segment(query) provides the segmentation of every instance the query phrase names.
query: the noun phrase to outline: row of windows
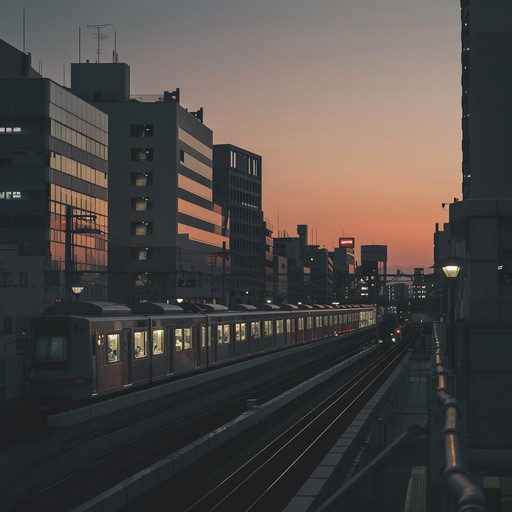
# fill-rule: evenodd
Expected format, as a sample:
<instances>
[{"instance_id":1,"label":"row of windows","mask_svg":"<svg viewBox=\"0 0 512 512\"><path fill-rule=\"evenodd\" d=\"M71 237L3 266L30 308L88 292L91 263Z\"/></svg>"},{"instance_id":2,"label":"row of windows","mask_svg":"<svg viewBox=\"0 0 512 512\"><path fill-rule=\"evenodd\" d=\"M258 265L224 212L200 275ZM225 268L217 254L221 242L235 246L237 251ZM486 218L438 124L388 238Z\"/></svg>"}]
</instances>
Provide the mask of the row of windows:
<instances>
[{"instance_id":1,"label":"row of windows","mask_svg":"<svg viewBox=\"0 0 512 512\"><path fill-rule=\"evenodd\" d=\"M102 334L97 336L97 345L100 346L107 344L107 363L116 363L121 360L120 349L120 342L121 338L119 333L115 333L106 335ZM185 328L178 328L174 329L174 348L176 352L186 351L192 349L192 328L189 327ZM138 331L133 333L133 355L135 359L139 359L149 357L147 331ZM166 344L165 341L165 333L164 329L155 329L153 332L153 355L161 355L165 353ZM203 326L202 335L202 346L205 346L205 331Z\"/></svg>"},{"instance_id":2,"label":"row of windows","mask_svg":"<svg viewBox=\"0 0 512 512\"><path fill-rule=\"evenodd\" d=\"M52 152L50 159L50 167L55 170L68 174L105 188L108 188L108 174L93 168L85 164L56 153Z\"/></svg>"},{"instance_id":3,"label":"row of windows","mask_svg":"<svg viewBox=\"0 0 512 512\"><path fill-rule=\"evenodd\" d=\"M258 160L252 158L247 155L239 153L235 151L230 151L230 166L240 171L254 176L258 176L258 170L259 164Z\"/></svg>"},{"instance_id":4,"label":"row of windows","mask_svg":"<svg viewBox=\"0 0 512 512\"><path fill-rule=\"evenodd\" d=\"M50 212L60 215L65 216L67 204L81 211L76 213L90 213L96 216L94 227L99 229L104 232L107 230L108 203L106 200L77 192L53 183L50 186Z\"/></svg>"},{"instance_id":5,"label":"row of windows","mask_svg":"<svg viewBox=\"0 0 512 512\"><path fill-rule=\"evenodd\" d=\"M231 174L230 179L230 183L231 187L236 187L242 190L247 191L251 191L257 194L261 194L262 185L261 187L261 181L257 181L253 179L243 177Z\"/></svg>"},{"instance_id":6,"label":"row of windows","mask_svg":"<svg viewBox=\"0 0 512 512\"><path fill-rule=\"evenodd\" d=\"M0 274L0 287L9 287L13 286L26 287L28 286L28 272L18 272L18 279L16 284L13 284L13 276L11 272L4 272Z\"/></svg>"},{"instance_id":7,"label":"row of windows","mask_svg":"<svg viewBox=\"0 0 512 512\"><path fill-rule=\"evenodd\" d=\"M96 141L91 138L84 135L79 132L68 127L52 119L51 122L50 132L52 136L82 150L92 154L106 161L108 157L108 150L106 145Z\"/></svg>"}]
</instances>

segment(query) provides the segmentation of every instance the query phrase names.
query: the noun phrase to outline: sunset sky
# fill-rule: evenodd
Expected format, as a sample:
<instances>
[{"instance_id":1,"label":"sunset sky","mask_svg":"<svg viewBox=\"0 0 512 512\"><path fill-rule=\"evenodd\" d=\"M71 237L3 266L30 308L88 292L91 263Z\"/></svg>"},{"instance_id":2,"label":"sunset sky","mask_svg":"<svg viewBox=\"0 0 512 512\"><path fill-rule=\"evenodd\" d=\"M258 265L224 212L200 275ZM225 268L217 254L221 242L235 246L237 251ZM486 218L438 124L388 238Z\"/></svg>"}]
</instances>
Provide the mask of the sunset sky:
<instances>
[{"instance_id":1,"label":"sunset sky","mask_svg":"<svg viewBox=\"0 0 512 512\"><path fill-rule=\"evenodd\" d=\"M440 206L461 195L460 62L460 9L458 0L145 0L87 0L28 0L20 2L4 1L0 23L0 38L22 50L23 7L26 12L26 50L32 53L33 68L42 67L43 75L69 87L70 62L78 62L78 32L81 25L83 59L96 60L96 41L88 24L112 24L104 29L101 62L111 62L115 30L119 60L131 66L132 94L157 94L180 87L182 106L194 110L204 106L204 123L214 131L214 143L231 143L263 156L264 215L274 225L274 236L281 232L295 237L297 223L310 225L310 241L332 250L339 236L355 236L357 245L388 244L388 269L406 272L417 266L428 267L433 264L433 233L436 223L448 222L448 211Z\"/></svg>"}]
</instances>

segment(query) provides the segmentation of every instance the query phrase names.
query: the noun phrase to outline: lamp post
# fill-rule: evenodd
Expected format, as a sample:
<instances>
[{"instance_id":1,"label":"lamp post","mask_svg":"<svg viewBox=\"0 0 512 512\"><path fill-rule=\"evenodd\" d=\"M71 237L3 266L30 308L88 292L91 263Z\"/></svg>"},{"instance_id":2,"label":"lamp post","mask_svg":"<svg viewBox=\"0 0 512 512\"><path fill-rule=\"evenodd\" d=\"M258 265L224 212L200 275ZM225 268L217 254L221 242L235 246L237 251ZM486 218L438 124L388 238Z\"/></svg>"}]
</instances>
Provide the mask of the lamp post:
<instances>
[{"instance_id":1,"label":"lamp post","mask_svg":"<svg viewBox=\"0 0 512 512\"><path fill-rule=\"evenodd\" d=\"M75 297L76 301L79 301L79 297L83 290L84 290L84 286L80 285L75 285L70 287L73 294Z\"/></svg>"},{"instance_id":2,"label":"lamp post","mask_svg":"<svg viewBox=\"0 0 512 512\"><path fill-rule=\"evenodd\" d=\"M448 356L448 362L454 371L456 370L455 365L455 356L456 352L455 347L455 295L457 278L461 268L459 265L450 263L443 266L442 267L443 272L447 279L449 289L448 306L449 315L448 342L447 352Z\"/></svg>"}]
</instances>

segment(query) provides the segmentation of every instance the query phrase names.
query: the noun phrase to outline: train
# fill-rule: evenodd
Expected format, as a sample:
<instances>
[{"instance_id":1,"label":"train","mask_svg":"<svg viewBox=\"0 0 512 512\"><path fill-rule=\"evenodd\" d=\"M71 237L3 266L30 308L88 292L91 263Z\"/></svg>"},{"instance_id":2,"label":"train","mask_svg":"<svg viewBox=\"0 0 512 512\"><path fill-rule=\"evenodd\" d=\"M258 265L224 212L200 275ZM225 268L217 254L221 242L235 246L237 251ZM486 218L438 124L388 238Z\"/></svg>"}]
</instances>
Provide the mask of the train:
<instances>
[{"instance_id":1,"label":"train","mask_svg":"<svg viewBox=\"0 0 512 512\"><path fill-rule=\"evenodd\" d=\"M230 308L216 304L184 304L180 306L164 303L143 303L131 306L107 302L70 302L57 305L51 315L31 318L24 333L29 345L30 398L69 401L89 400L156 382L299 344L335 336L339 337L353 331L372 328L376 323L376 309L374 305L327 306L321 305L284 305L264 304L258 307L250 305L235 305Z\"/></svg>"}]
</instances>

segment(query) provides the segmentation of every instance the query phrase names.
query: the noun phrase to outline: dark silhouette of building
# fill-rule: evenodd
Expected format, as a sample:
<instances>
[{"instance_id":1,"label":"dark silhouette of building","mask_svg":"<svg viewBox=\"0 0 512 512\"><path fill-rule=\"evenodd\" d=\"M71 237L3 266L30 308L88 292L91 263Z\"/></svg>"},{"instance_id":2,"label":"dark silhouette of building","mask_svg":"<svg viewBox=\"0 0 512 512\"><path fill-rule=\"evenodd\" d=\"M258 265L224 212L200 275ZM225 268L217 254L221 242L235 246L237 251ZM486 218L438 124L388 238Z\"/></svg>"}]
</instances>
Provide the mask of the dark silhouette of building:
<instances>
[{"instance_id":1,"label":"dark silhouette of building","mask_svg":"<svg viewBox=\"0 0 512 512\"><path fill-rule=\"evenodd\" d=\"M214 201L219 204L229 213L230 223L230 249L231 271L228 281L230 301L254 304L264 302L272 293L272 282L269 290L267 290L267 245L270 256L270 270L272 270L271 242L267 241L267 235L263 218L262 203L262 161L261 156L231 144L220 144L213 147L213 184Z\"/></svg>"},{"instance_id":2,"label":"dark silhouette of building","mask_svg":"<svg viewBox=\"0 0 512 512\"><path fill-rule=\"evenodd\" d=\"M130 71L128 65L121 63L72 64L72 90L85 99L92 102L109 116L110 139L109 154L111 200L109 210L111 233L109 248L111 257L110 278L110 298L117 301L128 302L144 300L159 301L173 301L180 298L191 301L225 301L229 245L228 218L214 202L212 186L213 180L212 162L213 156L212 131L202 123L203 111L190 112L179 104L179 90L164 93L159 96L130 97Z\"/></svg>"}]
</instances>

